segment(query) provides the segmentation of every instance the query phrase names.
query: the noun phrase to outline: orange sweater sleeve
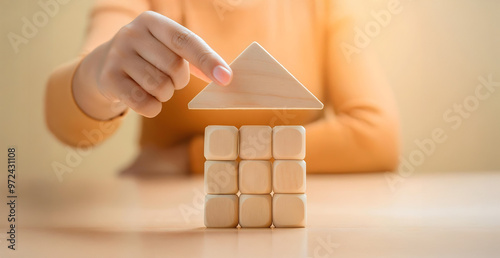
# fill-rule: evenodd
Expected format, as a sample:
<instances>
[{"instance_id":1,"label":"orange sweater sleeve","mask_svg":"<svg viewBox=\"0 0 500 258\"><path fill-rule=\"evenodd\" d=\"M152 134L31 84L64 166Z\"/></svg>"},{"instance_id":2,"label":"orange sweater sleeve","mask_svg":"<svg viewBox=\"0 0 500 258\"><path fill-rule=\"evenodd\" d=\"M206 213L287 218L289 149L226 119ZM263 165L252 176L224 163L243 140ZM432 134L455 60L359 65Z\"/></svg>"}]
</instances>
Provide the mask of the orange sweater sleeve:
<instances>
[{"instance_id":1,"label":"orange sweater sleeve","mask_svg":"<svg viewBox=\"0 0 500 258\"><path fill-rule=\"evenodd\" d=\"M398 164L399 146L399 123L396 103L391 89L387 83L379 66L368 48L361 49L361 52L348 56L344 48L346 43L352 44L354 37L354 28L358 26L355 12L336 6L331 6L327 23L326 58L326 95L325 117L320 120L306 126L307 136L307 157L308 171L322 173L343 172L380 171L394 170ZM354 6L355 11L360 7Z\"/></svg>"},{"instance_id":2,"label":"orange sweater sleeve","mask_svg":"<svg viewBox=\"0 0 500 258\"><path fill-rule=\"evenodd\" d=\"M72 88L73 75L84 56L101 44L108 40L124 25L131 21L139 14L149 8L149 2L146 0L98 0L92 10L89 28L88 29L86 40L83 46L82 55L74 60L57 68L50 76L47 85L45 99L45 111L46 123L50 131L60 140L66 144L77 147L82 147L96 144L104 140L109 136L117 129L121 122L123 115L109 121L101 121L93 119L80 110L73 97Z\"/></svg>"}]
</instances>

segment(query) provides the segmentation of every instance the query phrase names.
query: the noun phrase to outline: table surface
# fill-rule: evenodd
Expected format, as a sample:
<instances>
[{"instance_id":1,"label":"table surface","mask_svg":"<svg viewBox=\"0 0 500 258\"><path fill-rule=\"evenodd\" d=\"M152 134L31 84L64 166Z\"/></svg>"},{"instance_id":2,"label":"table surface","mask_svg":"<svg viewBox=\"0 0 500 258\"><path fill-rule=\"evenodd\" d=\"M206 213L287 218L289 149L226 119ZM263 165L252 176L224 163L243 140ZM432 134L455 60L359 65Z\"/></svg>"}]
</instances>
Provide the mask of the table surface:
<instances>
[{"instance_id":1,"label":"table surface","mask_svg":"<svg viewBox=\"0 0 500 258\"><path fill-rule=\"evenodd\" d=\"M18 180L18 224L16 252L6 248L6 219L1 219L1 240L0 257L492 257L500 254L500 171L487 172L450 172L442 173L416 172L403 178L383 173L322 175L307 175L308 217L307 227L294 229L206 229L203 224L203 178L199 176L188 177L146 178L114 177L110 178L67 180L61 183L47 183L36 180ZM1 211L6 218L7 212Z\"/></svg>"}]
</instances>

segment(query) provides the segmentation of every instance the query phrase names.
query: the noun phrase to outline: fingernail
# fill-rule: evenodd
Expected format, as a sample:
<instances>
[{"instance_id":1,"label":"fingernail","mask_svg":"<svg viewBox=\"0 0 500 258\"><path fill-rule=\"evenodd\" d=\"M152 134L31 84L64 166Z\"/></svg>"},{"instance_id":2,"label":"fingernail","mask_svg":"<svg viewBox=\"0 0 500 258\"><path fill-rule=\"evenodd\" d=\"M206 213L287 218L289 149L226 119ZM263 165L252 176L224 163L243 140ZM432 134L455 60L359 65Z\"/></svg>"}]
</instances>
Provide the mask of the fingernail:
<instances>
[{"instance_id":1,"label":"fingernail","mask_svg":"<svg viewBox=\"0 0 500 258\"><path fill-rule=\"evenodd\" d=\"M219 84L224 85L226 85L230 83L231 79L231 73L228 69L221 65L219 65L215 67L213 71L213 75Z\"/></svg>"}]
</instances>

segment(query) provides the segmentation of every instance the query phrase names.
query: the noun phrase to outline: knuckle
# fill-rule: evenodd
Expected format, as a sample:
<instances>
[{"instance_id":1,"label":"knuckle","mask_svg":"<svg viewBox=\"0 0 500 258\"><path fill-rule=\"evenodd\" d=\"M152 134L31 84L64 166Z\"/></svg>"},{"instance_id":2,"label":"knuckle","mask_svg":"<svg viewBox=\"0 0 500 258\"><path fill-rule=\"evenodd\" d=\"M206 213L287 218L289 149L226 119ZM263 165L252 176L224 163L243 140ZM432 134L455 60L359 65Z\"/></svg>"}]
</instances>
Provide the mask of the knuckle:
<instances>
[{"instance_id":1,"label":"knuckle","mask_svg":"<svg viewBox=\"0 0 500 258\"><path fill-rule=\"evenodd\" d=\"M202 51L198 56L198 62L200 67L206 67L211 64L210 63L213 57L212 53L207 51Z\"/></svg>"},{"instance_id":2,"label":"knuckle","mask_svg":"<svg viewBox=\"0 0 500 258\"><path fill-rule=\"evenodd\" d=\"M109 70L113 70L117 71L119 70L123 70L129 59L132 51L133 50L128 47L129 46L119 45L110 50L108 54L109 63L107 64L111 67L109 67Z\"/></svg>"},{"instance_id":3,"label":"knuckle","mask_svg":"<svg viewBox=\"0 0 500 258\"><path fill-rule=\"evenodd\" d=\"M137 18L137 20L142 21L146 21L146 22L150 20L152 18L153 18L156 13L153 11L147 10L149 11L145 11L140 14Z\"/></svg>"},{"instance_id":4,"label":"knuckle","mask_svg":"<svg viewBox=\"0 0 500 258\"><path fill-rule=\"evenodd\" d=\"M130 23L120 28L120 29L115 37L124 39L135 38L139 37L139 32L136 25L134 23Z\"/></svg>"},{"instance_id":5,"label":"knuckle","mask_svg":"<svg viewBox=\"0 0 500 258\"><path fill-rule=\"evenodd\" d=\"M179 56L176 56L176 57L170 60L169 69L171 73L176 74L180 72L182 72L182 70L185 60Z\"/></svg>"},{"instance_id":6,"label":"knuckle","mask_svg":"<svg viewBox=\"0 0 500 258\"><path fill-rule=\"evenodd\" d=\"M180 89L186 86L186 85L189 80L189 65L187 61L181 57L180 56L176 56L176 57L170 59L166 67L167 68L162 71L171 76L169 78L171 83L170 84L176 89Z\"/></svg>"},{"instance_id":7,"label":"knuckle","mask_svg":"<svg viewBox=\"0 0 500 258\"><path fill-rule=\"evenodd\" d=\"M102 69L113 70L119 67L122 67L123 62L121 61L126 58L127 54L127 47L123 46L123 44L114 44L114 45L109 51L107 54L105 67Z\"/></svg>"},{"instance_id":8,"label":"knuckle","mask_svg":"<svg viewBox=\"0 0 500 258\"><path fill-rule=\"evenodd\" d=\"M174 92L170 92L170 88L173 88L173 82L171 77L157 70L152 73L148 73L145 81L142 86L145 90L157 98L160 102L164 102L170 99L173 93Z\"/></svg>"},{"instance_id":9,"label":"knuckle","mask_svg":"<svg viewBox=\"0 0 500 258\"><path fill-rule=\"evenodd\" d=\"M128 103L131 108L135 110L140 109L144 106L147 99L147 95L141 88L134 84L135 85L126 91L122 92L122 96L119 98L122 99L127 100Z\"/></svg>"},{"instance_id":10,"label":"knuckle","mask_svg":"<svg viewBox=\"0 0 500 258\"><path fill-rule=\"evenodd\" d=\"M144 110L147 106L147 102L146 98L137 98L137 97L132 95L128 95L129 104L131 108L137 111L142 110Z\"/></svg>"},{"instance_id":11,"label":"knuckle","mask_svg":"<svg viewBox=\"0 0 500 258\"><path fill-rule=\"evenodd\" d=\"M142 84L143 88L149 91L153 91L154 90L166 80L166 75L161 72L155 68L149 67L149 70L147 67L144 80Z\"/></svg>"},{"instance_id":12,"label":"knuckle","mask_svg":"<svg viewBox=\"0 0 500 258\"><path fill-rule=\"evenodd\" d=\"M162 74L158 76L157 80L157 84L156 84L154 89L153 90L157 91L161 91L161 88L163 88L165 84L166 85L170 85L172 84L171 79L170 77L164 74Z\"/></svg>"},{"instance_id":13,"label":"knuckle","mask_svg":"<svg viewBox=\"0 0 500 258\"><path fill-rule=\"evenodd\" d=\"M189 45L191 43L194 33L188 30L178 30L173 33L171 40L173 46L178 49L182 49Z\"/></svg>"}]
</instances>

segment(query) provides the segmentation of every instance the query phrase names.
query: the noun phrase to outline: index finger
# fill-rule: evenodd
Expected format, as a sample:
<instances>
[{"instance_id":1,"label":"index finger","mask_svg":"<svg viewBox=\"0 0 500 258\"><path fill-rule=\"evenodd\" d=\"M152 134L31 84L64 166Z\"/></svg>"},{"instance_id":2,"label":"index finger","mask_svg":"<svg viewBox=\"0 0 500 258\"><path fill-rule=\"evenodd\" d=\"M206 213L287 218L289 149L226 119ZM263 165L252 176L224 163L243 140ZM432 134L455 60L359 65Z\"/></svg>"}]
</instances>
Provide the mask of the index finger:
<instances>
[{"instance_id":1,"label":"index finger","mask_svg":"<svg viewBox=\"0 0 500 258\"><path fill-rule=\"evenodd\" d=\"M152 12L150 14L152 18L147 24L148 29L153 36L178 55L185 59L194 66L198 68L203 74L218 84L223 85L227 85L231 81L232 75L231 67L202 39L197 35L176 22L160 14Z\"/></svg>"}]
</instances>

